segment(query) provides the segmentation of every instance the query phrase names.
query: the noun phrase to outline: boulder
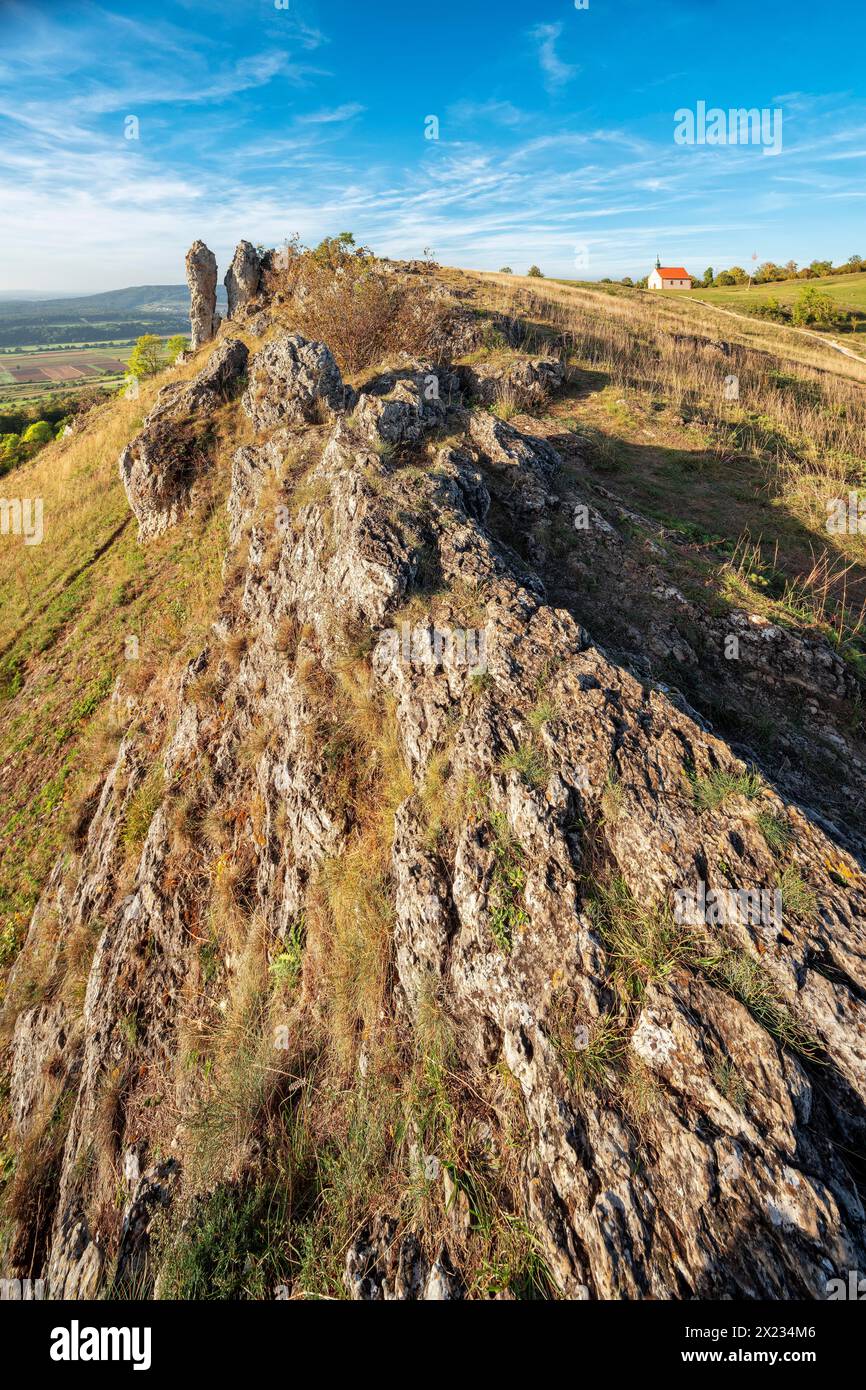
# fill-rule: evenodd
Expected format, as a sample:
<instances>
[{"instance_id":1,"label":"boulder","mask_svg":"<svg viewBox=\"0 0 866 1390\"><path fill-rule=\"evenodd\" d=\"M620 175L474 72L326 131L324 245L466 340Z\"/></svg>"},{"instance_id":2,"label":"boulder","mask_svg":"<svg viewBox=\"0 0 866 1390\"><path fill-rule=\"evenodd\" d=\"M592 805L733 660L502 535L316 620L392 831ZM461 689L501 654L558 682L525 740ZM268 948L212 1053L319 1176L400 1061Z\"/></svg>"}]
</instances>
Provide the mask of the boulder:
<instances>
[{"instance_id":1,"label":"boulder","mask_svg":"<svg viewBox=\"0 0 866 1390\"><path fill-rule=\"evenodd\" d=\"M390 373L380 377L361 393L354 416L361 433L372 441L380 440L387 444L395 445L414 442L429 430L444 424L450 407L460 401L459 385L454 374L431 364L402 372Z\"/></svg>"},{"instance_id":2,"label":"boulder","mask_svg":"<svg viewBox=\"0 0 866 1390\"><path fill-rule=\"evenodd\" d=\"M543 408L552 393L561 387L564 373L562 362L557 358L519 358L503 368L487 364L459 369L462 384L475 401L486 406L504 400L512 400L518 410L528 411Z\"/></svg>"},{"instance_id":3,"label":"boulder","mask_svg":"<svg viewBox=\"0 0 866 1390\"><path fill-rule=\"evenodd\" d=\"M233 396L240 388L249 353L243 341L227 338L215 349L204 369L189 383L172 383L162 389L139 434L133 439L120 456L119 468L131 509L139 522L139 539L146 539L159 534L176 523L189 506L196 481L210 466L214 437L210 418L219 405Z\"/></svg>"},{"instance_id":4,"label":"boulder","mask_svg":"<svg viewBox=\"0 0 866 1390\"><path fill-rule=\"evenodd\" d=\"M330 350L325 344L308 340L297 334L274 339L252 358L249 385L241 402L257 431L287 426L301 426L331 418L344 409L353 394L344 386L338 366Z\"/></svg>"}]
</instances>

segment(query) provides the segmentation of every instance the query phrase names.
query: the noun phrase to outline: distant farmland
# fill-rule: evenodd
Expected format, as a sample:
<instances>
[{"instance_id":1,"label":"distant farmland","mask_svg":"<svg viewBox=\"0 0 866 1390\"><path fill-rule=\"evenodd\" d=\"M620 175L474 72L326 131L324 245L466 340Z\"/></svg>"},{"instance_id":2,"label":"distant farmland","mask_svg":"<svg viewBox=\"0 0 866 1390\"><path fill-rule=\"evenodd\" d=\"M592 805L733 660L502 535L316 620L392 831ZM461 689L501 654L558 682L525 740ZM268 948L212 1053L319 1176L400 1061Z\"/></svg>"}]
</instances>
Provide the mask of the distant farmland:
<instances>
[{"instance_id":1,"label":"distant farmland","mask_svg":"<svg viewBox=\"0 0 866 1390\"><path fill-rule=\"evenodd\" d=\"M132 350L132 344L112 345L106 347L76 348L20 352L0 355L0 399L8 401L32 399L54 390L73 386L96 385L112 386L118 384L126 370L126 363Z\"/></svg>"}]
</instances>

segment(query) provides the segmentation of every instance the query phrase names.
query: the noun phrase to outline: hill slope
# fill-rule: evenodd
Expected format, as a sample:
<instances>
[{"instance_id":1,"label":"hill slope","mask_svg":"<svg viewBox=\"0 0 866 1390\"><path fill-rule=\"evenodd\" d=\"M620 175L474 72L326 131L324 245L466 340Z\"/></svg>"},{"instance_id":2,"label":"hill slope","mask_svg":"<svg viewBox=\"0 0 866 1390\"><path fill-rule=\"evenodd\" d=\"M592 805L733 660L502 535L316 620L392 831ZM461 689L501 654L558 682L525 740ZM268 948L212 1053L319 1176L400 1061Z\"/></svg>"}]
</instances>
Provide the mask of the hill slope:
<instances>
[{"instance_id":1,"label":"hill slope","mask_svg":"<svg viewBox=\"0 0 866 1390\"><path fill-rule=\"evenodd\" d=\"M775 299L786 305L793 305L806 289L814 289L831 297L839 307L855 314L859 331L863 331L862 325L866 318L866 272L846 275L835 275L804 280L784 281L751 286L739 286L696 288L692 293L701 299L735 308L747 308L768 299Z\"/></svg>"},{"instance_id":2,"label":"hill slope","mask_svg":"<svg viewBox=\"0 0 866 1390\"><path fill-rule=\"evenodd\" d=\"M9 318L27 317L37 320L44 318L53 322L72 321L81 316L95 316L99 319L132 313L168 312L188 317L189 291L185 284L171 285L147 285L130 287L88 295L56 298L22 299L11 297L0 300L0 323ZM225 304L225 290L221 285L218 290L218 302Z\"/></svg>"},{"instance_id":3,"label":"hill slope","mask_svg":"<svg viewBox=\"0 0 866 1390\"><path fill-rule=\"evenodd\" d=\"M114 1285L135 1296L268 1297L282 1283L297 1297L820 1297L831 1271L863 1267L864 993L862 770L862 537L826 533L824 502L860 476L865 404L856 380L761 349L684 329L670 306L490 277L361 269L364 296L302 257L211 344L137 401L100 407L82 435L49 447L16 480L22 497L45 495L46 542L0 550L5 950L4 1272L46 1273L54 1292L83 1297ZM721 895L722 919L675 908L701 885Z\"/></svg>"},{"instance_id":4,"label":"hill slope","mask_svg":"<svg viewBox=\"0 0 866 1390\"><path fill-rule=\"evenodd\" d=\"M163 335L189 331L189 291L185 285L147 285L120 289L92 295L31 301L10 299L0 301L0 348L43 345L117 341L133 338L147 332ZM225 289L219 285L218 301L222 309L225 305Z\"/></svg>"}]
</instances>

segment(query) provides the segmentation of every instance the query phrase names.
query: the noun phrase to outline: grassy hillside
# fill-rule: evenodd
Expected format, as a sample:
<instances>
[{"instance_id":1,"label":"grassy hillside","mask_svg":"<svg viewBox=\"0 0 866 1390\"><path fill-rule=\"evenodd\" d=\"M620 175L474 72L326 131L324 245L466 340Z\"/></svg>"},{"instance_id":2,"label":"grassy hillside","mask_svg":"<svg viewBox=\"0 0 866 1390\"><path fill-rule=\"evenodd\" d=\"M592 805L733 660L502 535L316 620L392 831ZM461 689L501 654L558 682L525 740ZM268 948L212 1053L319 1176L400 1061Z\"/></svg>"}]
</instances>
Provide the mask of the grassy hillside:
<instances>
[{"instance_id":1,"label":"grassy hillside","mask_svg":"<svg viewBox=\"0 0 866 1390\"><path fill-rule=\"evenodd\" d=\"M742 605L787 624L824 631L861 670L866 588L866 535L827 533L827 502L866 484L866 363L842 357L826 344L769 322L723 316L687 296L583 286L497 275L482 276L496 302L557 326L570 350L571 386L550 408L556 445L560 428L590 436L595 445L594 473L620 496L682 534L683 583L698 586L709 603L721 593L735 594ZM741 362L700 351L699 339L725 340ZM739 399L727 399L724 381L736 371Z\"/></svg>"},{"instance_id":2,"label":"grassy hillside","mask_svg":"<svg viewBox=\"0 0 866 1390\"><path fill-rule=\"evenodd\" d=\"M130 287L83 297L32 301L8 300L0 302L0 367L3 354L25 348L67 347L129 342L146 333L168 336L189 331L189 291L184 285ZM218 286L218 305L222 308L225 302L225 288Z\"/></svg>"},{"instance_id":3,"label":"grassy hillside","mask_svg":"<svg viewBox=\"0 0 866 1390\"><path fill-rule=\"evenodd\" d=\"M792 307L807 289L813 288L821 294L828 294L841 309L852 316L850 322L827 329L812 326L809 331L825 332L831 337L839 336L854 340L850 345L853 350L862 351L866 358L866 344L860 345L856 340L859 334L866 336L866 273L853 274L748 286L733 286L707 289L697 286L691 291L681 290L655 291L634 289L617 283L603 284L596 282L569 280L548 280L546 284L556 284L612 297L637 299L641 296L651 296L672 305L692 306L692 311L700 314L706 305L741 314L750 314L770 300L775 300L786 309ZM790 340L782 351L801 360ZM507 277L516 283L519 277Z\"/></svg>"},{"instance_id":4,"label":"grassy hillside","mask_svg":"<svg viewBox=\"0 0 866 1390\"><path fill-rule=\"evenodd\" d=\"M8 298L0 301L0 322L25 316L59 322L65 317L75 317L90 315L102 318L120 313L161 311L187 313L189 301L189 291L185 285L147 285L123 288L91 295L32 300Z\"/></svg>"},{"instance_id":5,"label":"grassy hillside","mask_svg":"<svg viewBox=\"0 0 866 1390\"><path fill-rule=\"evenodd\" d=\"M86 431L49 445L30 463L5 476L4 495L44 499L44 541L27 547L17 535L0 537L0 969L14 957L36 899L74 821L76 806L117 748L109 699L121 673L130 695L172 657L180 660L200 647L218 582L223 549L224 515L218 507L208 511L193 525L146 549L140 546L116 465L120 451L139 428L161 382L146 384L138 401L115 398L90 413ZM177 376L191 374L192 366L174 370Z\"/></svg>"},{"instance_id":6,"label":"grassy hillside","mask_svg":"<svg viewBox=\"0 0 866 1390\"><path fill-rule=\"evenodd\" d=\"M841 308L864 316L854 329L866 335L866 273L855 274L821 277L807 281L803 280L784 281L752 286L732 286L706 289L697 287L690 294L713 303L736 309L748 308L756 303L773 298L786 305L793 305L806 288L813 288L832 297ZM689 292L672 292L681 295Z\"/></svg>"}]
</instances>

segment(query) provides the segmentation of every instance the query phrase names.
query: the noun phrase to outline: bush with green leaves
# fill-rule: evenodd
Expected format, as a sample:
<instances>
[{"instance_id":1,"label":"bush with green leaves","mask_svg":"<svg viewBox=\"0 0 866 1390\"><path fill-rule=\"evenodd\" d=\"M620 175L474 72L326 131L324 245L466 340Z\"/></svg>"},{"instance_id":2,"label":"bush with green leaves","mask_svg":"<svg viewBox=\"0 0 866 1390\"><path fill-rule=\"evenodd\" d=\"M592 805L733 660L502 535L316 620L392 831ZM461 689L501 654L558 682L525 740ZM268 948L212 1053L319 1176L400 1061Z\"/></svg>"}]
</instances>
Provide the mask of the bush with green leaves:
<instances>
[{"instance_id":1,"label":"bush with green leaves","mask_svg":"<svg viewBox=\"0 0 866 1390\"><path fill-rule=\"evenodd\" d=\"M155 375L175 363L180 355L189 348L189 339L181 334L171 335L164 344L161 338L153 334L147 334L139 337L129 359L127 366L128 374L137 382Z\"/></svg>"},{"instance_id":2,"label":"bush with green leaves","mask_svg":"<svg viewBox=\"0 0 866 1390\"><path fill-rule=\"evenodd\" d=\"M22 435L22 443L40 446L51 441L54 436L51 424L43 419L30 424Z\"/></svg>"},{"instance_id":3,"label":"bush with green leaves","mask_svg":"<svg viewBox=\"0 0 866 1390\"><path fill-rule=\"evenodd\" d=\"M163 1254L160 1273L160 1293L163 1298L181 1300L272 1300L276 1286L285 1281L289 1274L288 1243L288 1216L285 1192L277 1183L240 1186L225 1183L206 1196L197 1198L187 1219Z\"/></svg>"},{"instance_id":4,"label":"bush with green leaves","mask_svg":"<svg viewBox=\"0 0 866 1390\"><path fill-rule=\"evenodd\" d=\"M813 324L820 327L839 327L847 321L847 317L830 295L819 291L813 287L808 287L800 296L793 308L792 321L797 326Z\"/></svg>"},{"instance_id":5,"label":"bush with green leaves","mask_svg":"<svg viewBox=\"0 0 866 1390\"><path fill-rule=\"evenodd\" d=\"M187 350L189 346L189 339L181 334L168 337L165 347L165 355L169 364L174 363L181 353Z\"/></svg>"}]
</instances>

